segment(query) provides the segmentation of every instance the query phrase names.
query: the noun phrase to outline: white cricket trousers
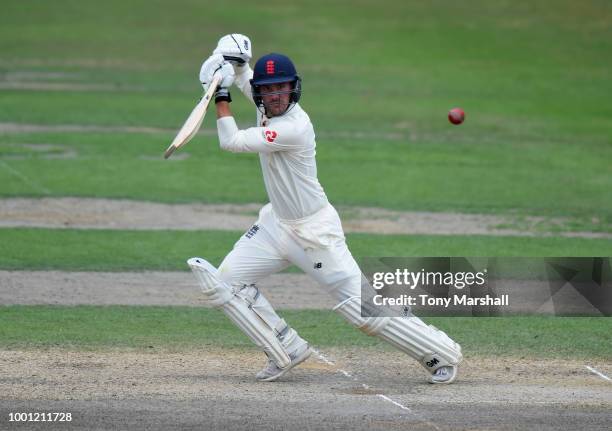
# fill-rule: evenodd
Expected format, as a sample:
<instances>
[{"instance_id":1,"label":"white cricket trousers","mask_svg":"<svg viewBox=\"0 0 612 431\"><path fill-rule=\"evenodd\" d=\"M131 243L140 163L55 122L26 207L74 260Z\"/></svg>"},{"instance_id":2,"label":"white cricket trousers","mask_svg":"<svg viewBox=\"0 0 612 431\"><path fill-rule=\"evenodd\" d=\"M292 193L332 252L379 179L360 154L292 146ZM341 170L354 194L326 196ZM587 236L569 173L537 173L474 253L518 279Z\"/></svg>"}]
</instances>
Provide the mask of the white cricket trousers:
<instances>
[{"instance_id":1,"label":"white cricket trousers","mask_svg":"<svg viewBox=\"0 0 612 431\"><path fill-rule=\"evenodd\" d=\"M253 285L270 274L276 273L294 264L315 280L340 302L350 297L360 296L361 286L361 271L347 247L339 216L330 203L314 214L303 219L290 221L280 220L273 211L271 204L265 205L260 211L258 220L236 243L233 249L225 258L219 268L218 277L237 288ZM264 310L274 324L281 318L274 312L271 306L266 306Z\"/></svg>"},{"instance_id":2,"label":"white cricket trousers","mask_svg":"<svg viewBox=\"0 0 612 431\"><path fill-rule=\"evenodd\" d=\"M431 375L444 366L456 366L462 359L461 348L444 333L433 326L428 326L417 317L363 318L355 308L360 303L353 300L361 297L362 274L346 244L339 217L334 208L329 204L310 217L294 221L283 221L276 216L270 204L261 209L258 221L240 239L218 268L218 277L246 295L258 299L252 303L252 309L273 328L286 326L282 320L255 286L259 280L271 274L282 270L293 263L324 287L337 300L340 307L338 311L350 322L366 333L379 336L418 361ZM290 355L300 349L307 342L297 336L285 347Z\"/></svg>"}]
</instances>

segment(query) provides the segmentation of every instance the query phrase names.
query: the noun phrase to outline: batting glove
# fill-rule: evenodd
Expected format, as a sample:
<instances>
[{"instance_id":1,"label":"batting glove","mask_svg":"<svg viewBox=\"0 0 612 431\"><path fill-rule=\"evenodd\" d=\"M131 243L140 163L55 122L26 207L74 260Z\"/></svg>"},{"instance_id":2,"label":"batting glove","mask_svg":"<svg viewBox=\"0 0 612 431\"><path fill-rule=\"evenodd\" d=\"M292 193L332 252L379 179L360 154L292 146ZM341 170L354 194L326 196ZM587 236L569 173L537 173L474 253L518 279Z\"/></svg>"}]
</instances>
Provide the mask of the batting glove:
<instances>
[{"instance_id":1,"label":"batting glove","mask_svg":"<svg viewBox=\"0 0 612 431\"><path fill-rule=\"evenodd\" d=\"M226 61L230 62L234 67L237 74L241 73L245 69L244 66L248 64L252 57L251 42L247 36L240 34L229 34L222 37L219 41L213 53L222 55Z\"/></svg>"},{"instance_id":2,"label":"batting glove","mask_svg":"<svg viewBox=\"0 0 612 431\"><path fill-rule=\"evenodd\" d=\"M202 66L200 72L200 81L205 91L207 92L215 75L221 75L221 80L215 94L215 101L225 100L231 103L231 98L229 92L229 87L233 84L235 76L234 70L231 64L225 61L222 55L218 54L214 54L205 61Z\"/></svg>"}]
</instances>

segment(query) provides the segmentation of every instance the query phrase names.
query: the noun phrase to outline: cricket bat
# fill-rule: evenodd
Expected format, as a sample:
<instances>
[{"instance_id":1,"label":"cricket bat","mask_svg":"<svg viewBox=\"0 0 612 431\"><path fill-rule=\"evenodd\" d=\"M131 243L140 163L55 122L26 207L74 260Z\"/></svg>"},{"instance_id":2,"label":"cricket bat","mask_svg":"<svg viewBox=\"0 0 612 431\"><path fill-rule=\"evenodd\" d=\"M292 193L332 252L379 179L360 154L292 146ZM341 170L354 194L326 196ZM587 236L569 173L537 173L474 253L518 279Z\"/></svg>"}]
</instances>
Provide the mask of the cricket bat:
<instances>
[{"instance_id":1,"label":"cricket bat","mask_svg":"<svg viewBox=\"0 0 612 431\"><path fill-rule=\"evenodd\" d=\"M175 150L185 145L193 138L200 128L206 114L208 106L221 80L221 75L216 75L213 79L208 90L193 110L176 136L170 145L166 150L164 154L164 158L167 159L172 155Z\"/></svg>"}]
</instances>

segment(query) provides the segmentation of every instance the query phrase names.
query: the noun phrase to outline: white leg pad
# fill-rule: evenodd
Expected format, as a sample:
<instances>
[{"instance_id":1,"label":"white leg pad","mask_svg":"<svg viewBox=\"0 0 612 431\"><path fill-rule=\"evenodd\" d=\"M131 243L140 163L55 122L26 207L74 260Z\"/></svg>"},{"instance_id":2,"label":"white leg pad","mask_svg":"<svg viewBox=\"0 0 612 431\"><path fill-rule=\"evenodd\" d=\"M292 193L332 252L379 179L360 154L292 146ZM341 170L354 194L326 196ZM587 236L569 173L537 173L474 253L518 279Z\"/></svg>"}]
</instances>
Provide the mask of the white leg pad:
<instances>
[{"instance_id":1,"label":"white leg pad","mask_svg":"<svg viewBox=\"0 0 612 431\"><path fill-rule=\"evenodd\" d=\"M361 317L361 305L359 297L350 297L333 308L342 315L352 324L369 335L378 336L415 359L432 374L439 368L443 366L456 365L462 361L461 346L453 341L443 332L431 325L427 325L417 317Z\"/></svg>"},{"instance_id":2,"label":"white leg pad","mask_svg":"<svg viewBox=\"0 0 612 431\"><path fill-rule=\"evenodd\" d=\"M247 296L241 295L230 285L220 280L217 276L217 269L205 260L201 258L191 258L187 262L195 276L203 292L210 304L216 307L221 307L225 314L258 346L281 368L285 368L291 364L291 360L281 340L287 338L287 331L294 331L287 327L284 321L274 329L253 309L252 303Z\"/></svg>"}]
</instances>

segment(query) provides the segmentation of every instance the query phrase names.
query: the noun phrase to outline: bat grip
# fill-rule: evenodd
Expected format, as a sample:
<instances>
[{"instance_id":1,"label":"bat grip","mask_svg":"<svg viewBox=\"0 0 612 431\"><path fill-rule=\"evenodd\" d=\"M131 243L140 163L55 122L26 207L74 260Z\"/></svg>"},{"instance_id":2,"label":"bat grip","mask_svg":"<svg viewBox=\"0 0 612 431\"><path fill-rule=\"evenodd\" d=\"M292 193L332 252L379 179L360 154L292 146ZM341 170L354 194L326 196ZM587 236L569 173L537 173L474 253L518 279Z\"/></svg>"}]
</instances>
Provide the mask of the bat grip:
<instances>
[{"instance_id":1,"label":"bat grip","mask_svg":"<svg viewBox=\"0 0 612 431\"><path fill-rule=\"evenodd\" d=\"M225 55L223 56L224 60L231 62L235 62L238 64L242 65L246 63L247 62L243 59L239 57L227 55Z\"/></svg>"}]
</instances>

